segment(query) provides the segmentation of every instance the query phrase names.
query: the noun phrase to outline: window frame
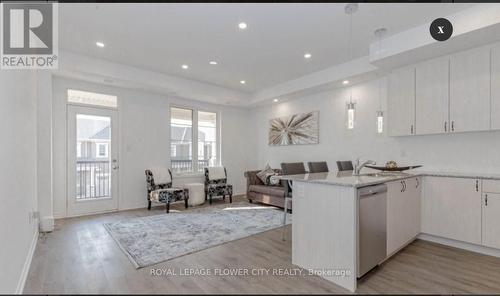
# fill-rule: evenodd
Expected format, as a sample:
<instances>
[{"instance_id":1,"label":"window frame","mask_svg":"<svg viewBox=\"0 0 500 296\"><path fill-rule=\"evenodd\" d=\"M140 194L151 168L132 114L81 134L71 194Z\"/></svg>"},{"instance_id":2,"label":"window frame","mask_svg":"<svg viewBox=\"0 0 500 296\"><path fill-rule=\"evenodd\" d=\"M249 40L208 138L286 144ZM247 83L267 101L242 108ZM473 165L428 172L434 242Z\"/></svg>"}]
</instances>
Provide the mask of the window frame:
<instances>
[{"instance_id":1,"label":"window frame","mask_svg":"<svg viewBox=\"0 0 500 296\"><path fill-rule=\"evenodd\" d=\"M221 120L220 116L220 112L209 108L198 107L187 105L174 104L170 104L169 109L169 128L169 149L171 149L172 138L171 131L171 123L172 117L171 110L172 108L187 109L192 111L192 139L191 137L192 145L192 149L191 153L192 157L191 161L192 163L192 171L180 172L176 172L172 171L173 174L178 177L182 177L203 176L204 173L198 171L198 112L208 112L216 114L216 145L217 165L221 165L222 161L221 146L221 126L220 124ZM170 151L169 155L170 161L172 156L172 151Z\"/></svg>"}]
</instances>

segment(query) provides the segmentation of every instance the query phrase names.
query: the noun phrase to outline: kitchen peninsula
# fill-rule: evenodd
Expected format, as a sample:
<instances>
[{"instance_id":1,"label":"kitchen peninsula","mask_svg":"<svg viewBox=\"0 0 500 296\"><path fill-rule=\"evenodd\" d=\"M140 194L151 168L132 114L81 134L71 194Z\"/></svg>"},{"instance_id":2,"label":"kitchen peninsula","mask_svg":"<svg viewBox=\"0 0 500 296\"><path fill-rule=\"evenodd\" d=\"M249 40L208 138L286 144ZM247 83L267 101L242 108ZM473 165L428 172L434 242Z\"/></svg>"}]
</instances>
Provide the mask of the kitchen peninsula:
<instances>
[{"instance_id":1,"label":"kitchen peninsula","mask_svg":"<svg viewBox=\"0 0 500 296\"><path fill-rule=\"evenodd\" d=\"M485 206L484 199L491 192L500 192L500 176L491 174L470 174L415 171L411 173L370 173L353 176L352 172L318 173L282 176L282 179L293 182L292 264L314 271L318 275L351 291L356 291L357 279L413 241L417 236L428 240L495 256L500 256L499 226L485 218Z\"/></svg>"}]
</instances>

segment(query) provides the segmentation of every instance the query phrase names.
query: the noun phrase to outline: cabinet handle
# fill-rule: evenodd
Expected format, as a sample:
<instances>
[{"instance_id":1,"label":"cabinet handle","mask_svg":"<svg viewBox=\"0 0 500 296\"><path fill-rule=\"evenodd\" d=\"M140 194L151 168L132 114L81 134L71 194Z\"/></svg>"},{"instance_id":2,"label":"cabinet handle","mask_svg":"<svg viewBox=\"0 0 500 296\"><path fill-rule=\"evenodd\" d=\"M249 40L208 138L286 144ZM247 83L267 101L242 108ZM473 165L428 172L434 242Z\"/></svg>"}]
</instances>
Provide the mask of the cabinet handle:
<instances>
[{"instance_id":1,"label":"cabinet handle","mask_svg":"<svg viewBox=\"0 0 500 296\"><path fill-rule=\"evenodd\" d=\"M406 183L404 180L403 183L404 187L403 192L407 191L406 190Z\"/></svg>"},{"instance_id":2,"label":"cabinet handle","mask_svg":"<svg viewBox=\"0 0 500 296\"><path fill-rule=\"evenodd\" d=\"M414 132L414 127L415 126L411 125L411 134L415 133Z\"/></svg>"},{"instance_id":3,"label":"cabinet handle","mask_svg":"<svg viewBox=\"0 0 500 296\"><path fill-rule=\"evenodd\" d=\"M488 206L488 196L489 195L485 194L485 206Z\"/></svg>"},{"instance_id":4,"label":"cabinet handle","mask_svg":"<svg viewBox=\"0 0 500 296\"><path fill-rule=\"evenodd\" d=\"M476 190L478 193L479 189L479 183L477 179L476 181Z\"/></svg>"},{"instance_id":5,"label":"cabinet handle","mask_svg":"<svg viewBox=\"0 0 500 296\"><path fill-rule=\"evenodd\" d=\"M400 192L403 192L404 190L404 188L403 181L400 181L402 187L401 188Z\"/></svg>"},{"instance_id":6,"label":"cabinet handle","mask_svg":"<svg viewBox=\"0 0 500 296\"><path fill-rule=\"evenodd\" d=\"M444 125L444 131L447 132L447 122L445 122Z\"/></svg>"},{"instance_id":7,"label":"cabinet handle","mask_svg":"<svg viewBox=\"0 0 500 296\"><path fill-rule=\"evenodd\" d=\"M419 186L419 180L420 179L416 178L416 187L414 188L418 188Z\"/></svg>"},{"instance_id":8,"label":"cabinet handle","mask_svg":"<svg viewBox=\"0 0 500 296\"><path fill-rule=\"evenodd\" d=\"M451 130L454 131L454 121L452 121L451 126Z\"/></svg>"}]
</instances>

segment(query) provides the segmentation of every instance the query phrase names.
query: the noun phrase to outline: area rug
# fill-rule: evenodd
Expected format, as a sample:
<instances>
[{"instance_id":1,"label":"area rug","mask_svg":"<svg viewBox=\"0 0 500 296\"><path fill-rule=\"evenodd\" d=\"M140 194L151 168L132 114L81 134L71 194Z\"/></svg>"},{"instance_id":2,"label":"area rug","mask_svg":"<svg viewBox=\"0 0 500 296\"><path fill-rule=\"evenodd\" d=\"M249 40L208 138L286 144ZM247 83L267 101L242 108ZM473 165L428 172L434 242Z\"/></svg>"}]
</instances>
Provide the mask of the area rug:
<instances>
[{"instance_id":1,"label":"area rug","mask_svg":"<svg viewBox=\"0 0 500 296\"><path fill-rule=\"evenodd\" d=\"M202 209L192 211L180 212L128 219L114 223L105 223L104 226L120 247L126 254L136 268L145 267L235 240L246 237L282 226L283 211L273 207L250 206L246 204ZM291 214L286 216L291 218ZM290 219L287 224L291 223Z\"/></svg>"}]
</instances>

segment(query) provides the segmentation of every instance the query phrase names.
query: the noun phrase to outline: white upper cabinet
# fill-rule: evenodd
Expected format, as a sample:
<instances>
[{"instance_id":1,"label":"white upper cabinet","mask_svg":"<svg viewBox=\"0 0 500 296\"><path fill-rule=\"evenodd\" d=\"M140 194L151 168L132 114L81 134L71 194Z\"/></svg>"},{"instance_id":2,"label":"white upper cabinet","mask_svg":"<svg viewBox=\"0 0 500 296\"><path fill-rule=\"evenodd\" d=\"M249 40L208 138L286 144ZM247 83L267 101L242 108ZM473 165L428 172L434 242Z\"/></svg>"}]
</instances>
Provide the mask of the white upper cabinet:
<instances>
[{"instance_id":1,"label":"white upper cabinet","mask_svg":"<svg viewBox=\"0 0 500 296\"><path fill-rule=\"evenodd\" d=\"M484 131L490 129L490 46L482 47L455 54L450 56L450 124L451 132Z\"/></svg>"},{"instance_id":2,"label":"white upper cabinet","mask_svg":"<svg viewBox=\"0 0 500 296\"><path fill-rule=\"evenodd\" d=\"M434 134L448 132L449 126L449 57L444 57L420 63L416 65L416 122L418 126L416 130L416 134Z\"/></svg>"},{"instance_id":3,"label":"white upper cabinet","mask_svg":"<svg viewBox=\"0 0 500 296\"><path fill-rule=\"evenodd\" d=\"M390 136L398 136L411 135L415 134L415 67L406 67L395 70L389 75L388 96L388 132Z\"/></svg>"},{"instance_id":4,"label":"white upper cabinet","mask_svg":"<svg viewBox=\"0 0 500 296\"><path fill-rule=\"evenodd\" d=\"M496 45L496 46L492 48L491 57L491 91L491 129L496 129L494 130L500 129L500 45Z\"/></svg>"}]
</instances>

